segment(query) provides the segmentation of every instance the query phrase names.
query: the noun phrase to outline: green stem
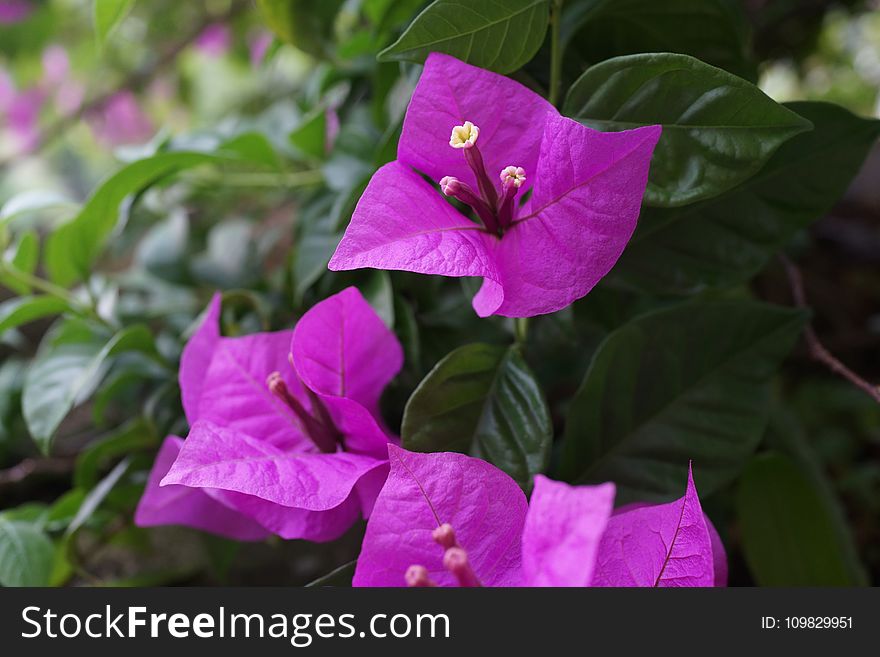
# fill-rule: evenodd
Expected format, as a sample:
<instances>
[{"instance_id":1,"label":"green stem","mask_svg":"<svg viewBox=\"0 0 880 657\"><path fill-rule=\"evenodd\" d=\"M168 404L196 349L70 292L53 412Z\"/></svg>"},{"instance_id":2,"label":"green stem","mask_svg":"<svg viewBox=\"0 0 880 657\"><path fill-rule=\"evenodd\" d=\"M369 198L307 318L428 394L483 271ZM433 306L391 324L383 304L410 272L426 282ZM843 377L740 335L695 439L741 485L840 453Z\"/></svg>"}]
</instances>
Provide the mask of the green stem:
<instances>
[{"instance_id":1,"label":"green stem","mask_svg":"<svg viewBox=\"0 0 880 657\"><path fill-rule=\"evenodd\" d=\"M549 102L555 106L558 106L561 83L562 55L560 42L561 16L563 0L551 0L550 13L551 47L550 85L548 98Z\"/></svg>"},{"instance_id":2,"label":"green stem","mask_svg":"<svg viewBox=\"0 0 880 657\"><path fill-rule=\"evenodd\" d=\"M81 302L72 295L69 290L38 277L3 263L0 263L0 271L6 276L15 280L23 285L64 301L69 306L78 313L86 315L107 325L106 321L99 316L95 308Z\"/></svg>"},{"instance_id":3,"label":"green stem","mask_svg":"<svg viewBox=\"0 0 880 657\"><path fill-rule=\"evenodd\" d=\"M519 344L525 344L527 338L528 328L528 317L514 318L514 329L516 341Z\"/></svg>"}]
</instances>

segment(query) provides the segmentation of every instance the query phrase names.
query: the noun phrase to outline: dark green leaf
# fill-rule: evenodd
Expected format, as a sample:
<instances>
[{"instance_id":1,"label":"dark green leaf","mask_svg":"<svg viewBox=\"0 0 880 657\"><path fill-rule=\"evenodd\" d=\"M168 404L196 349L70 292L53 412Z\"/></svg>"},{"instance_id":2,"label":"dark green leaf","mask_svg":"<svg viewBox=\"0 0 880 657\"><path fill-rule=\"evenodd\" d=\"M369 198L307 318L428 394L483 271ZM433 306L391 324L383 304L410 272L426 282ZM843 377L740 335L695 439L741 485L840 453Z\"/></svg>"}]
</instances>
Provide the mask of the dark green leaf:
<instances>
[{"instance_id":1,"label":"dark green leaf","mask_svg":"<svg viewBox=\"0 0 880 657\"><path fill-rule=\"evenodd\" d=\"M803 102L788 105L814 124L814 130L798 136L782 145L760 172L734 189L720 196L688 207L671 209L644 208L636 231L614 272L628 282L642 289L665 293L688 293L704 288L739 284L756 274L772 255L786 244L794 234L825 214L848 187L880 133L880 121L858 118L842 108L827 103Z\"/></svg>"},{"instance_id":2,"label":"dark green leaf","mask_svg":"<svg viewBox=\"0 0 880 657\"><path fill-rule=\"evenodd\" d=\"M344 0L258 0L257 4L267 24L279 38L310 54L321 57L328 54L333 34L334 21Z\"/></svg>"},{"instance_id":3,"label":"dark green leaf","mask_svg":"<svg viewBox=\"0 0 880 657\"><path fill-rule=\"evenodd\" d=\"M532 58L544 40L548 24L549 0L436 0L418 15L398 40L379 54L380 61L397 60L421 62L432 52L443 52L480 67L507 74L520 68Z\"/></svg>"},{"instance_id":4,"label":"dark green leaf","mask_svg":"<svg viewBox=\"0 0 880 657\"><path fill-rule=\"evenodd\" d=\"M92 443L78 456L74 476L74 485L79 488L89 490L97 483L99 471L110 460L132 452L156 446L158 439L155 427L150 423L142 419L136 419L127 424L120 429Z\"/></svg>"},{"instance_id":5,"label":"dark green leaf","mask_svg":"<svg viewBox=\"0 0 880 657\"><path fill-rule=\"evenodd\" d=\"M690 459L699 478L701 494L709 494L732 479L754 451L765 429L768 416L768 381L797 339L806 317L801 311L747 301L704 301L681 304L644 315L613 331L599 347L568 414L561 464L562 478L583 483L613 481L618 485L618 502L667 499L679 496Z\"/></svg>"},{"instance_id":6,"label":"dark green leaf","mask_svg":"<svg viewBox=\"0 0 880 657\"><path fill-rule=\"evenodd\" d=\"M33 587L48 585L53 566L54 549L51 541L42 531L29 523L8 520L0 513L0 585L10 587L18 586Z\"/></svg>"},{"instance_id":7,"label":"dark green leaf","mask_svg":"<svg viewBox=\"0 0 880 657\"><path fill-rule=\"evenodd\" d=\"M0 336L6 331L26 323L65 312L69 307L64 300L49 296L26 296L11 299L0 304Z\"/></svg>"},{"instance_id":8,"label":"dark green leaf","mask_svg":"<svg viewBox=\"0 0 880 657\"><path fill-rule=\"evenodd\" d=\"M850 575L844 550L837 540L833 524L826 507L807 476L790 460L778 454L768 454L754 458L746 469L740 481L737 496L737 506L743 548L751 571L758 585L765 586L851 586L861 584Z\"/></svg>"},{"instance_id":9,"label":"dark green leaf","mask_svg":"<svg viewBox=\"0 0 880 657\"><path fill-rule=\"evenodd\" d=\"M29 430L36 443L44 453L48 453L55 431L71 409L89 397L104 376L112 356L128 351L138 351L151 355L155 355L155 347L151 333L143 325L133 325L119 332L103 345L95 340L63 341L51 343L39 353L27 372L22 395L22 411Z\"/></svg>"},{"instance_id":10,"label":"dark green leaf","mask_svg":"<svg viewBox=\"0 0 880 657\"><path fill-rule=\"evenodd\" d=\"M565 113L592 127L606 131L616 131L654 124L663 125L663 132L652 161L645 201L650 205L674 207L712 197L734 187L757 172L778 147L793 136L810 129L810 123L792 111L776 103L751 83L686 55L662 53L626 56L605 61L587 70L571 88L565 103Z\"/></svg>"},{"instance_id":11,"label":"dark green leaf","mask_svg":"<svg viewBox=\"0 0 880 657\"><path fill-rule=\"evenodd\" d=\"M312 159L323 159L326 155L326 134L327 126L325 109L322 108L305 117L301 124L290 133L289 140L300 152Z\"/></svg>"},{"instance_id":12,"label":"dark green leaf","mask_svg":"<svg viewBox=\"0 0 880 657\"><path fill-rule=\"evenodd\" d=\"M755 79L756 68L749 55L747 22L738 4L724 0L588 0L584 2L568 4L562 20L563 39L567 56L578 55L582 61L596 63L612 57L639 53L668 52L687 54L747 79Z\"/></svg>"},{"instance_id":13,"label":"dark green leaf","mask_svg":"<svg viewBox=\"0 0 880 657\"><path fill-rule=\"evenodd\" d=\"M131 457L126 457L111 470L85 497L75 516L67 528L67 534L72 534L78 529L89 519L127 471L131 463Z\"/></svg>"},{"instance_id":14,"label":"dark green leaf","mask_svg":"<svg viewBox=\"0 0 880 657\"><path fill-rule=\"evenodd\" d=\"M421 452L457 451L481 457L508 473L522 486L528 486L532 476L546 468L552 434L552 427L545 399L529 368L516 348L476 343L459 348L441 360L420 384L406 405L402 428L402 440L405 448Z\"/></svg>"},{"instance_id":15,"label":"dark green leaf","mask_svg":"<svg viewBox=\"0 0 880 657\"><path fill-rule=\"evenodd\" d=\"M361 291L366 299L388 328L393 328L395 321L394 297L391 279L387 271L381 270L375 270L370 275Z\"/></svg>"}]
</instances>

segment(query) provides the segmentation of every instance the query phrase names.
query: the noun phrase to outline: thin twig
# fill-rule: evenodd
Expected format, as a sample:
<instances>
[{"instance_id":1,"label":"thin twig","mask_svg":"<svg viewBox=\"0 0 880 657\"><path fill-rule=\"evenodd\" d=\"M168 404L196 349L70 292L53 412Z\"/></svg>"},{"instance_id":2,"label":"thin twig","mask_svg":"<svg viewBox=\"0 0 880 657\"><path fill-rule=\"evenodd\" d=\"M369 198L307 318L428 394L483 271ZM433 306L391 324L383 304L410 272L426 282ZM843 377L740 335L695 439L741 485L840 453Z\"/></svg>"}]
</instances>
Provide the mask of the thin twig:
<instances>
[{"instance_id":1,"label":"thin twig","mask_svg":"<svg viewBox=\"0 0 880 657\"><path fill-rule=\"evenodd\" d=\"M832 371L845 379L871 396L876 402L880 403L880 387L867 381L850 369L833 355L822 343L811 325L807 325L804 331L804 337L811 357L815 360L824 364ZM798 267L786 255L779 255L780 259L786 270L795 304L798 308L809 308L806 299L802 275Z\"/></svg>"},{"instance_id":2,"label":"thin twig","mask_svg":"<svg viewBox=\"0 0 880 657\"><path fill-rule=\"evenodd\" d=\"M248 7L248 3L239 1L233 3L225 13L217 16L206 16L190 31L166 50L158 57L142 68L131 72L112 88L96 95L83 103L73 112L57 119L42 130L39 142L27 153L15 153L0 160L0 173L20 157L25 155L32 156L43 151L86 115L101 108L114 96L122 91L139 89L176 60L181 53L199 37L206 27L212 23L231 20Z\"/></svg>"},{"instance_id":3,"label":"thin twig","mask_svg":"<svg viewBox=\"0 0 880 657\"><path fill-rule=\"evenodd\" d=\"M18 484L31 476L38 475L56 476L69 474L73 470L74 459L69 457L52 457L50 458L29 458L6 470L0 470L0 487Z\"/></svg>"}]
</instances>

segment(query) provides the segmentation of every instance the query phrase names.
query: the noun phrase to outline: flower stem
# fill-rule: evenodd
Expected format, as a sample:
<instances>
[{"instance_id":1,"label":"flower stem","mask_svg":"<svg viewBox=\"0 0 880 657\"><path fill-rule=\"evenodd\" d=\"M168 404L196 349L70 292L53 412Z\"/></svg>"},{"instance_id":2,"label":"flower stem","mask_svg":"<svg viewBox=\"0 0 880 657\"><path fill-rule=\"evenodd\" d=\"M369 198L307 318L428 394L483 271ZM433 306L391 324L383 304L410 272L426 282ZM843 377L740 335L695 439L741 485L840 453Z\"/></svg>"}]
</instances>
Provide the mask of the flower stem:
<instances>
[{"instance_id":1,"label":"flower stem","mask_svg":"<svg viewBox=\"0 0 880 657\"><path fill-rule=\"evenodd\" d=\"M550 85L548 99L550 103L556 106L558 105L561 82L562 54L560 40L561 16L563 0L552 0L550 8L551 52Z\"/></svg>"},{"instance_id":2,"label":"flower stem","mask_svg":"<svg viewBox=\"0 0 880 657\"><path fill-rule=\"evenodd\" d=\"M519 344L525 344L527 339L528 327L528 318L524 317L514 319L514 329L516 342Z\"/></svg>"}]
</instances>

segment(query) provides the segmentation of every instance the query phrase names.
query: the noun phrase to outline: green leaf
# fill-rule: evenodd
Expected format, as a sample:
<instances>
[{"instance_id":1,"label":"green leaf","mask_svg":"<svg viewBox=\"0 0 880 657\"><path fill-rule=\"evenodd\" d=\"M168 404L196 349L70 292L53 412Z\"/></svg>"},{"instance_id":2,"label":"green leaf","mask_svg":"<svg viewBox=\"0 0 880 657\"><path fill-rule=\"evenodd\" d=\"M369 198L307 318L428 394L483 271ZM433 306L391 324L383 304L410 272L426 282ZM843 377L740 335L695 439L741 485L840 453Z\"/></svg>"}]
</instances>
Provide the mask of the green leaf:
<instances>
[{"instance_id":1,"label":"green leaf","mask_svg":"<svg viewBox=\"0 0 880 657\"><path fill-rule=\"evenodd\" d=\"M564 113L592 127L605 131L618 131L646 125L661 124L663 131L652 161L645 201L650 205L674 207L713 197L734 187L756 173L779 146L792 137L811 128L810 122L772 100L751 83L686 55L663 53L625 56L605 61L590 68L574 83L565 102Z\"/></svg>"},{"instance_id":2,"label":"green leaf","mask_svg":"<svg viewBox=\"0 0 880 657\"><path fill-rule=\"evenodd\" d=\"M155 447L158 441L155 427L149 421L139 418L130 422L111 434L93 442L78 456L73 478L75 487L88 490L95 486L98 480L98 474L101 468L110 460L133 452Z\"/></svg>"},{"instance_id":3,"label":"green leaf","mask_svg":"<svg viewBox=\"0 0 880 657\"><path fill-rule=\"evenodd\" d=\"M326 112L323 107L305 117L301 124L296 127L289 135L289 139L292 145L309 158L316 159L324 159L326 155Z\"/></svg>"},{"instance_id":4,"label":"green leaf","mask_svg":"<svg viewBox=\"0 0 880 657\"><path fill-rule=\"evenodd\" d=\"M127 457L119 463L87 494L75 516L67 528L67 535L72 534L84 524L89 519L127 471L131 463L131 457Z\"/></svg>"},{"instance_id":5,"label":"green leaf","mask_svg":"<svg viewBox=\"0 0 880 657\"><path fill-rule=\"evenodd\" d=\"M30 433L43 453L48 453L55 432L62 421L72 409L90 396L105 375L110 357L128 351L138 351L151 355L156 353L152 336L147 328L141 325L133 325L120 331L104 345L94 340L63 341L51 343L39 353L32 363L26 375L22 396L22 411Z\"/></svg>"},{"instance_id":6,"label":"green leaf","mask_svg":"<svg viewBox=\"0 0 880 657\"><path fill-rule=\"evenodd\" d=\"M395 323L394 295L390 276L386 270L374 270L362 287L362 292L365 298L388 328L393 328Z\"/></svg>"},{"instance_id":7,"label":"green leaf","mask_svg":"<svg viewBox=\"0 0 880 657\"><path fill-rule=\"evenodd\" d=\"M4 261L12 268L26 274L32 274L36 269L39 258L39 237L35 231L26 231L21 235L13 246L3 256ZM26 295L31 292L30 287L19 280L8 272L0 264L0 283L19 295Z\"/></svg>"},{"instance_id":8,"label":"green leaf","mask_svg":"<svg viewBox=\"0 0 880 657\"><path fill-rule=\"evenodd\" d=\"M331 48L335 19L345 0L261 0L257 0L257 4L267 25L281 39L310 54L320 57L327 56Z\"/></svg>"},{"instance_id":9,"label":"green leaf","mask_svg":"<svg viewBox=\"0 0 880 657\"><path fill-rule=\"evenodd\" d=\"M93 17L95 33L99 47L103 47L107 39L114 30L130 11L134 4L134 0L94 0L94 8Z\"/></svg>"},{"instance_id":10,"label":"green leaf","mask_svg":"<svg viewBox=\"0 0 880 657\"><path fill-rule=\"evenodd\" d=\"M45 253L45 266L52 280L63 285L69 285L89 275L91 267L117 223L119 216L119 206L126 197L153 184L162 178L184 169L207 163L235 160L242 157L242 150L223 150L223 146L215 153L186 151L161 153L132 163L113 174L99 186L79 213L70 221L61 225L47 239Z\"/></svg>"},{"instance_id":11,"label":"green leaf","mask_svg":"<svg viewBox=\"0 0 880 657\"><path fill-rule=\"evenodd\" d=\"M547 463L552 435L552 427L548 409L542 392L517 348L475 343L458 348L442 359L418 386L406 405L402 427L402 442L406 449L423 452L452 451L467 453L487 460L506 472L522 486L527 487L533 475L543 471Z\"/></svg>"},{"instance_id":12,"label":"green leaf","mask_svg":"<svg viewBox=\"0 0 880 657\"><path fill-rule=\"evenodd\" d=\"M612 481L618 485L618 502L671 499L680 495L690 459L700 485L700 494L707 495L733 479L755 449L768 423L768 382L797 339L806 318L801 311L748 301L705 300L677 305L643 315L612 332L599 347L569 409L559 473L564 479L581 483Z\"/></svg>"},{"instance_id":13,"label":"green leaf","mask_svg":"<svg viewBox=\"0 0 880 657\"><path fill-rule=\"evenodd\" d=\"M599 62L614 57L639 53L670 52L686 54L750 80L756 78L756 67L749 54L749 38L747 21L739 5L725 0L589 0L567 5L562 18L562 37L568 58L575 53L583 62Z\"/></svg>"},{"instance_id":14,"label":"green leaf","mask_svg":"<svg viewBox=\"0 0 880 657\"><path fill-rule=\"evenodd\" d=\"M778 454L765 454L752 459L741 478L737 493L737 508L742 544L750 570L759 586L852 586L862 584L851 576L844 549L837 540L834 525L826 507L807 476L790 459Z\"/></svg>"},{"instance_id":15,"label":"green leaf","mask_svg":"<svg viewBox=\"0 0 880 657\"><path fill-rule=\"evenodd\" d=\"M704 288L736 285L748 280L765 266L769 258L786 244L796 233L827 213L838 198L842 196L880 134L880 121L859 118L838 106L826 103L802 102L787 105L813 123L814 130L797 136L784 144L757 174L729 192L704 202L677 209L644 208L636 231L613 273L640 289L663 293L690 293Z\"/></svg>"},{"instance_id":16,"label":"green leaf","mask_svg":"<svg viewBox=\"0 0 880 657\"><path fill-rule=\"evenodd\" d=\"M49 296L25 296L11 299L0 304L0 335L11 329L35 320L63 313L69 308L67 303L61 299Z\"/></svg>"},{"instance_id":17,"label":"green leaf","mask_svg":"<svg viewBox=\"0 0 880 657\"><path fill-rule=\"evenodd\" d=\"M54 556L54 546L44 532L29 523L8 520L0 513L0 585L7 587L36 587L48 585L53 566Z\"/></svg>"},{"instance_id":18,"label":"green leaf","mask_svg":"<svg viewBox=\"0 0 880 657\"><path fill-rule=\"evenodd\" d=\"M520 68L531 59L543 43L548 24L550 0L436 0L419 14L396 42L381 52L378 57L380 61L399 60L421 62L432 52L443 52L474 65L502 73L510 73Z\"/></svg>"}]
</instances>

